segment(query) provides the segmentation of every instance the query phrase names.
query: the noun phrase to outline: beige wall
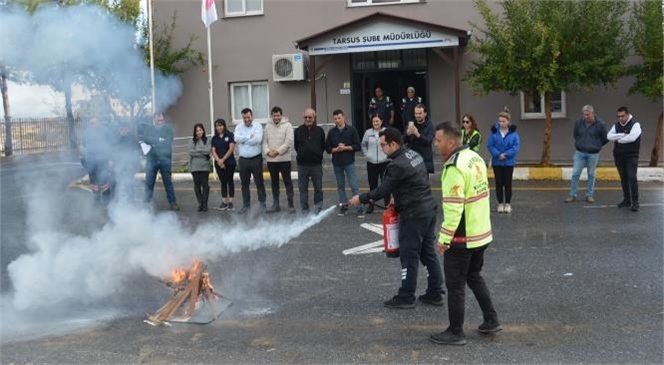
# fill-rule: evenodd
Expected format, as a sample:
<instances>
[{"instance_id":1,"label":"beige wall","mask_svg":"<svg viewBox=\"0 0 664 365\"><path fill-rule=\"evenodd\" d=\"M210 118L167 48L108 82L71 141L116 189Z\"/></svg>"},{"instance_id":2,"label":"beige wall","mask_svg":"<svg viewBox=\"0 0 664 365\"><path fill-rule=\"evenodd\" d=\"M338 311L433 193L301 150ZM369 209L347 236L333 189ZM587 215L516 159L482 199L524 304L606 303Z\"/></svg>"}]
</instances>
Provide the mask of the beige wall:
<instances>
[{"instance_id":1,"label":"beige wall","mask_svg":"<svg viewBox=\"0 0 664 365\"><path fill-rule=\"evenodd\" d=\"M300 124L302 112L310 103L310 86L308 82L291 82L277 83L272 81L271 55L297 52L294 41L378 11L461 29L471 29L469 22L482 23L470 1L430 0L426 3L352 8L346 7L346 0L264 0L264 16L223 18L223 1L216 2L220 20L212 25L213 80L215 88L214 107L216 116L230 120L229 83L247 81L269 81L270 106L279 105L294 124ZM643 130L641 160L648 160L653 144L657 119L663 104L650 102L639 96L626 96L631 80L623 79L615 88L598 87L588 92L567 94L567 118L553 120L551 162L570 163L573 153L572 127L583 105L592 104L609 126L613 123L616 109L622 105L628 106L637 119L641 120ZM504 93L493 93L479 98L461 81L461 113L470 112L476 115L485 138L497 114L505 105L509 106L521 136L522 148L518 160L522 162L538 162L541 155L543 120L520 120L520 99ZM194 68L182 75L184 91L177 103L168 111L174 121L177 136L190 136L193 123L204 122L207 126L209 118L207 80L205 68ZM351 118L351 96L338 93L344 82L351 82L349 55L336 55L317 75L325 74L316 83L318 119L320 123L331 122L332 109L341 108ZM453 69L433 52L428 52L429 104L435 122L455 119ZM177 9L177 44L183 45L189 34L197 34L196 47L206 54L205 29L200 19L199 0L184 1L158 0L155 5L155 17L158 24L164 23ZM462 50L461 75L471 64L472 56ZM606 146L602 153L602 160L611 161L611 146ZM484 147L481 154L486 157L488 153Z\"/></svg>"}]
</instances>

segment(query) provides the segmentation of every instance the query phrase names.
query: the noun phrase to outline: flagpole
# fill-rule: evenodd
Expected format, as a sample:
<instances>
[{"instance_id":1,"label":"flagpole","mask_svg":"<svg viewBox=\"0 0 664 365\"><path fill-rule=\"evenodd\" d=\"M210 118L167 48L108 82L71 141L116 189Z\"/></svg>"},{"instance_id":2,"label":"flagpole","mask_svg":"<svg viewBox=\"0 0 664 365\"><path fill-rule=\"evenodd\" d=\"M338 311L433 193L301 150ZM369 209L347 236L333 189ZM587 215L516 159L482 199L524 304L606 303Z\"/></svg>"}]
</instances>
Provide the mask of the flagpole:
<instances>
[{"instance_id":1,"label":"flagpole","mask_svg":"<svg viewBox=\"0 0 664 365\"><path fill-rule=\"evenodd\" d=\"M208 24L207 29L207 49L208 57L207 55L208 69L208 79L209 99L210 125L211 129L210 129L213 136L215 131L214 126L214 117L213 90L212 67L211 37L210 27Z\"/></svg>"},{"instance_id":2,"label":"flagpole","mask_svg":"<svg viewBox=\"0 0 664 365\"><path fill-rule=\"evenodd\" d=\"M153 41L154 43L153 34L153 19L152 12L153 14L152 5L152 0L147 0L148 17L149 37L149 57L150 65L151 87L151 106L152 116L156 111L156 100L155 81L154 58L154 52Z\"/></svg>"}]
</instances>

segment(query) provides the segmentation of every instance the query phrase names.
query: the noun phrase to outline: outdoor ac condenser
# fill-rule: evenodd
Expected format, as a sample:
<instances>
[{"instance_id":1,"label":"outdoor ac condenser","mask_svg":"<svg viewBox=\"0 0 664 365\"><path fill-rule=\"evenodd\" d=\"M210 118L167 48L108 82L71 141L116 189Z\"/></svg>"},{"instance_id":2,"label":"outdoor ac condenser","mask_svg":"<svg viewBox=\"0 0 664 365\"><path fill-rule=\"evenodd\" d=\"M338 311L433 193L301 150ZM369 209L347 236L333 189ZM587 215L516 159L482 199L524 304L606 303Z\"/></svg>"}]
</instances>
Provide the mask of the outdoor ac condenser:
<instances>
[{"instance_id":1,"label":"outdoor ac condenser","mask_svg":"<svg viewBox=\"0 0 664 365\"><path fill-rule=\"evenodd\" d=\"M294 54L276 55L272 55L272 62L273 80L277 82L288 81L301 81L305 79L305 68L303 55L299 53Z\"/></svg>"}]
</instances>

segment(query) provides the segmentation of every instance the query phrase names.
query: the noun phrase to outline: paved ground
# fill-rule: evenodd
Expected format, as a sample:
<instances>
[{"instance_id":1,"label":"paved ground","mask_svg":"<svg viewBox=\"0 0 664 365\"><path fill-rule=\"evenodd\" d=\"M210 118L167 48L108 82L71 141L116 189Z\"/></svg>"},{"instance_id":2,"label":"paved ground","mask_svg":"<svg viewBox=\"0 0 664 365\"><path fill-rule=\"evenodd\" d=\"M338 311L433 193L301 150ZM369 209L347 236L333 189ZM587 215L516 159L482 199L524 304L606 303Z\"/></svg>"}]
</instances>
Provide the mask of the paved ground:
<instances>
[{"instance_id":1,"label":"paved ground","mask_svg":"<svg viewBox=\"0 0 664 365\"><path fill-rule=\"evenodd\" d=\"M142 323L145 313L159 306L167 295L164 288L146 274L130 278L125 288L104 306L76 308L75 314L15 313L5 303L13 285L7 281L7 265L28 250L25 200L31 196L30 184L47 180L62 209L63 230L92 232L104 222L104 213L90 213L83 190L64 188L68 181L81 175L80 167L71 160L50 160L1 166L2 291L3 295L1 363L419 363L663 363L663 249L664 193L662 184L642 183L642 211L635 213L613 207L621 199L617 183L599 183L594 206L583 203L563 204L567 186L564 182L519 182L515 189L512 215L493 215L495 241L486 253L485 274L505 331L487 337L474 331L482 317L469 291L465 329L469 343L462 347L447 347L429 343L428 334L443 330L446 323L446 307L434 308L421 305L412 310L390 311L380 304L397 292L400 273L397 261L380 254L342 255L344 250L381 239L379 235L359 226L363 223L380 223L379 213L360 221L355 216L330 216L280 248L266 248L236 253L208 262L217 286L235 304L211 325L178 325L168 328L155 328ZM190 183L181 183L176 188L182 211L176 215L187 226L195 227L206 221L228 226L238 221L227 212L196 213ZM325 202L331 206L337 200L329 172L325 184ZM285 214L251 222L267 225L284 224L293 218ZM155 205L157 212L166 207L163 191L158 187ZM427 283L422 274L419 281L421 291ZM219 200L216 189L212 202ZM438 175L431 180L437 186Z\"/></svg>"}]
</instances>

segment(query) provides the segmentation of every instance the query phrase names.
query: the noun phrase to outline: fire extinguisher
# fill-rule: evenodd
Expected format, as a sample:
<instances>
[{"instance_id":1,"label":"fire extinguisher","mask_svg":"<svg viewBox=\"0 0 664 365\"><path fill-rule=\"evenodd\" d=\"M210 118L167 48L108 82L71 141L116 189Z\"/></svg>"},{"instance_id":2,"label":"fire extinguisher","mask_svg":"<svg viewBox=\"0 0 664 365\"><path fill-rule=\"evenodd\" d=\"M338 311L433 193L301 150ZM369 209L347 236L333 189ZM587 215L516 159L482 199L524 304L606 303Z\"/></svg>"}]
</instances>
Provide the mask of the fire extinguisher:
<instances>
[{"instance_id":1,"label":"fire extinguisher","mask_svg":"<svg viewBox=\"0 0 664 365\"><path fill-rule=\"evenodd\" d=\"M393 204L390 204L383 214L383 223L384 245L384 251L387 257L391 257L394 258L399 257L399 241L398 237L399 233L399 216Z\"/></svg>"}]
</instances>

